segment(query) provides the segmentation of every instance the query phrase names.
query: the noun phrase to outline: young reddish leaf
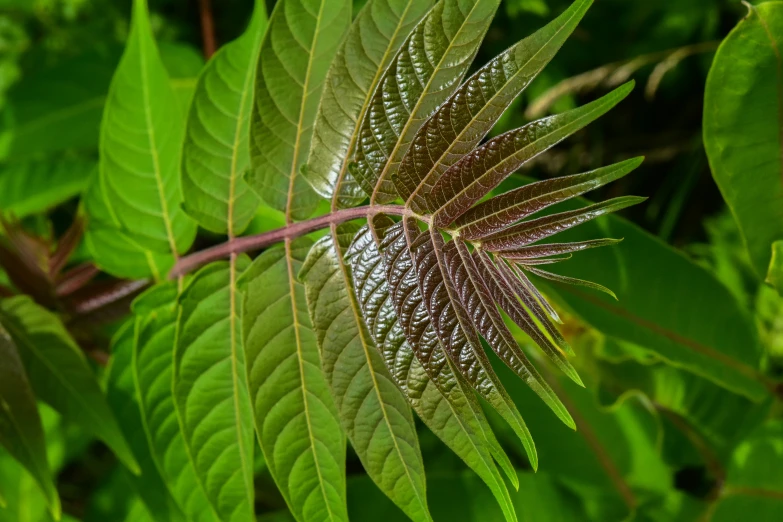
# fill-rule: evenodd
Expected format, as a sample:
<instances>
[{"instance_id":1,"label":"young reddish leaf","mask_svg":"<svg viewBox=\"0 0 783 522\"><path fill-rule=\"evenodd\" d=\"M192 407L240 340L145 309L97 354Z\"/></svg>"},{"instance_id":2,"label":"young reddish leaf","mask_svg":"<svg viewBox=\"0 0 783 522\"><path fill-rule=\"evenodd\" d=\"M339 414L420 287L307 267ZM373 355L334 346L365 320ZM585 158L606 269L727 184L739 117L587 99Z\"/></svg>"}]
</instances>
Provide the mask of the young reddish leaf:
<instances>
[{"instance_id":1,"label":"young reddish leaf","mask_svg":"<svg viewBox=\"0 0 783 522\"><path fill-rule=\"evenodd\" d=\"M444 242L440 233L432 229L428 232L419 232L415 219L407 218L403 221L408 247L411 252L419 288L439 341L444 347L446 353L463 376L483 399L487 400L509 424L524 444L531 438L524 422L516 407L507 394L491 366L468 314L459 300L457 292L450 279L445 276L446 266L443 254Z\"/></svg>"},{"instance_id":2,"label":"young reddish leaf","mask_svg":"<svg viewBox=\"0 0 783 522\"><path fill-rule=\"evenodd\" d=\"M496 57L474 74L455 91L419 129L401 163L395 183L398 192L416 212L422 213L428 210L424 196L428 193L441 174L465 154L469 153L490 130L513 100L522 92L554 56L580 21L592 3L592 0L577 0L557 19Z\"/></svg>"},{"instance_id":3,"label":"young reddish leaf","mask_svg":"<svg viewBox=\"0 0 783 522\"><path fill-rule=\"evenodd\" d=\"M400 351L403 355L402 360L406 360L405 351L411 348L419 364L412 362L406 386L415 391L408 398L420 396L429 389L427 385L430 380L446 400L459 425L458 434L466 433L470 444L465 450L463 445L454 446L459 440L446 441L467 464L479 474L502 505L508 495L504 484L486 450L500 465L512 481L516 481L516 474L510 461L496 439L469 385L460 375L445 355L424 307L401 223L390 225L385 217L374 219L372 230L383 257L384 284L379 285L380 302L393 304L390 310L386 305L378 311L391 311L388 322L384 319L388 329L388 338L382 341L378 338L379 345L384 352ZM424 410L420 412L424 421L431 416L444 416L423 400L418 402ZM420 319L415 322L409 321L410 315L404 312L403 307L407 310L421 310ZM399 368L396 364L392 374L400 376ZM368 307L364 314L369 317L372 311ZM384 228L388 229L382 238L380 233ZM447 433L440 429L436 429L434 433ZM388 354L383 357L388 361L392 359ZM422 368L423 372L417 370L417 366Z\"/></svg>"},{"instance_id":4,"label":"young reddish leaf","mask_svg":"<svg viewBox=\"0 0 783 522\"><path fill-rule=\"evenodd\" d=\"M426 197L433 213L433 226L446 228L511 174L527 161L558 143L604 114L628 95L635 83L629 82L596 101L570 111L533 122L523 127L498 136L464 157L445 172Z\"/></svg>"},{"instance_id":5,"label":"young reddish leaf","mask_svg":"<svg viewBox=\"0 0 783 522\"><path fill-rule=\"evenodd\" d=\"M462 237L469 240L481 237L488 230L496 230L512 224L550 206L593 190L621 178L638 167L644 158L636 158L589 172L575 175L544 180L530 184L494 197L473 207L454 222L454 227L459 229Z\"/></svg>"},{"instance_id":6,"label":"young reddish leaf","mask_svg":"<svg viewBox=\"0 0 783 522\"><path fill-rule=\"evenodd\" d=\"M511 285L503 276L485 253L478 251L473 254L477 260L477 264L494 299L500 307L544 352L557 367L570 378L582 386L582 382L575 369L568 360L565 352L570 351L570 347L566 348L563 344L558 342L536 317L530 307L530 300L522 301Z\"/></svg>"},{"instance_id":7,"label":"young reddish leaf","mask_svg":"<svg viewBox=\"0 0 783 522\"><path fill-rule=\"evenodd\" d=\"M392 179L415 134L423 122L455 90L470 64L498 6L500 0L444 0L439 2L412 32L377 86L361 126L355 165L351 172L366 193L372 195L372 202L385 203L395 200L398 196Z\"/></svg>"},{"instance_id":8,"label":"young reddish leaf","mask_svg":"<svg viewBox=\"0 0 783 522\"><path fill-rule=\"evenodd\" d=\"M561 420L571 426L573 422L566 408L522 351L506 326L490 292L465 244L459 238L447 244L444 251L448 274L454 285L458 290L463 305L471 316L474 325L500 359L536 392ZM533 468L537 468L535 449L531 442L532 449L526 448Z\"/></svg>"},{"instance_id":9,"label":"young reddish leaf","mask_svg":"<svg viewBox=\"0 0 783 522\"><path fill-rule=\"evenodd\" d=\"M567 254L604 246L616 245L622 241L621 239L607 239L609 238L569 243L553 243L528 246L513 250L503 252L503 258L510 260L520 261L524 260L526 264L533 260L546 257Z\"/></svg>"},{"instance_id":10,"label":"young reddish leaf","mask_svg":"<svg viewBox=\"0 0 783 522\"><path fill-rule=\"evenodd\" d=\"M524 267L529 271L534 274L545 279L546 279L561 283L587 287L596 290L603 292L618 300L617 297L613 291L599 284L593 282L571 277L556 274L532 267Z\"/></svg>"},{"instance_id":11,"label":"young reddish leaf","mask_svg":"<svg viewBox=\"0 0 783 522\"><path fill-rule=\"evenodd\" d=\"M621 210L644 201L647 198L632 196L625 196L612 199L583 208L551 215L518 224L484 236L480 238L482 249L495 252L501 252L518 249L579 225L603 215Z\"/></svg>"}]
</instances>

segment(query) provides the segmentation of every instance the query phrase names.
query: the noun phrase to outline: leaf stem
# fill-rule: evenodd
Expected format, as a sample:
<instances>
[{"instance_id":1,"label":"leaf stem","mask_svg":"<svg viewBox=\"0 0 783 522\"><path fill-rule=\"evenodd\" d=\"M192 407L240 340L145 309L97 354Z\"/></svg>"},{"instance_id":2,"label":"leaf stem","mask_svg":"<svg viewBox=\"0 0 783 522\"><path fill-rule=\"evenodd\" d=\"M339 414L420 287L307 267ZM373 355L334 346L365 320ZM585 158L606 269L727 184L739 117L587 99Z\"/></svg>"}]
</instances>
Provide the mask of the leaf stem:
<instances>
[{"instance_id":1,"label":"leaf stem","mask_svg":"<svg viewBox=\"0 0 783 522\"><path fill-rule=\"evenodd\" d=\"M289 224L281 228L256 235L230 239L226 242L183 257L178 260L169 274L169 279L174 279L212 261L225 258L231 255L260 249L288 239L292 239L329 226L335 224L376 215L381 213L422 218L413 214L411 210L399 205L372 205L340 210L304 221Z\"/></svg>"}]
</instances>

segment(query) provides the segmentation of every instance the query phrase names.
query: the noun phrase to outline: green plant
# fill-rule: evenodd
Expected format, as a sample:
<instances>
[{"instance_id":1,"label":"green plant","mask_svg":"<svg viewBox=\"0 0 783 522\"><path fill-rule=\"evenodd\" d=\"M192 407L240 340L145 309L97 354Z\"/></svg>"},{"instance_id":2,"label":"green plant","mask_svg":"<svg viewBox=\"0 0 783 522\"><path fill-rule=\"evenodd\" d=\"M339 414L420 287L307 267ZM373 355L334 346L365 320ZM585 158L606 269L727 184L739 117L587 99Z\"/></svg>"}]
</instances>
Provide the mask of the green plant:
<instances>
[{"instance_id":1,"label":"green plant","mask_svg":"<svg viewBox=\"0 0 783 522\"><path fill-rule=\"evenodd\" d=\"M346 472L348 441L371 482L411 520L432 520L429 489L455 490L462 479L473 493L485 483L500 511L477 493L477 506L492 519L516 520L521 505L536 503L535 487L557 504L563 489L602 488L619 497L582 508L563 507L562 518L619 519L631 512L691 514L690 505L671 490L654 432L664 421L625 396L631 388L646 396L638 404L702 431L683 431L704 439L733 465L709 469L734 497L711 507L724 517L756 489L778 491L757 474L759 448L776 438L780 425L769 423L747 436L766 417L777 383L762 370L763 351L750 317L710 273L613 213L645 199L626 195L591 204L579 196L625 177L643 162L637 157L575 175L534 181L515 171L613 108L633 90L630 82L591 103L486 139L508 107L547 65L584 17L593 0L577 0L551 22L466 77L500 0L370 0L353 20L349 0L280 0L267 19L264 1L258 0L245 32L212 56L192 83L174 78L165 56L184 69L184 54L156 45L146 0L134 0L128 38L102 108L98 165L78 155L60 163L57 191L20 184L5 192L9 214L25 219L73 194L82 193L76 218L64 234L8 218L3 223L0 262L6 273L0 304L0 444L34 479L55 519L61 507L37 399L110 448L126 469L117 476L135 495L122 515L160 520L249 521L256 517L258 474L269 473L293 518L299 521L348 520L350 487L375 495ZM417 419L476 474L427 480ZM560 449L557 436L534 440L527 425L555 430L552 415L585 435L581 442ZM27 156L33 143L17 139L8 150L23 157L13 168L46 178L47 168ZM93 345L99 336L92 320L115 311L110 358ZM273 215L282 224L256 234L258 211ZM623 459L624 445L611 443L618 432L633 442L634 463ZM599 409L580 389L595 387L612 413ZM583 351L590 377L585 383L571 360ZM713 413L724 407L745 421L734 427ZM104 391L84 352L106 368ZM554 474L537 481L517 470L540 467ZM690 293L669 300L686 280ZM68 138L77 143L92 139L86 131ZM674 453L666 457L680 465L688 459ZM351 513L355 521L379 516ZM751 471L741 455L753 455Z\"/></svg>"}]
</instances>

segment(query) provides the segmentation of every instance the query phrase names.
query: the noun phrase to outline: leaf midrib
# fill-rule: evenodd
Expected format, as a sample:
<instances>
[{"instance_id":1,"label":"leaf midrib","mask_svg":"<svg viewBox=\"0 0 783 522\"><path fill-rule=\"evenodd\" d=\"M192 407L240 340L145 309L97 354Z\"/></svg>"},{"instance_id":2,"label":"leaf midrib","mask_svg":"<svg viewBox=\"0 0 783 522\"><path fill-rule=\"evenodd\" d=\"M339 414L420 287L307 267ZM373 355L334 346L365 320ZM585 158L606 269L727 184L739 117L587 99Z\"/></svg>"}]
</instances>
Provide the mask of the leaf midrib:
<instances>
[{"instance_id":1,"label":"leaf midrib","mask_svg":"<svg viewBox=\"0 0 783 522\"><path fill-rule=\"evenodd\" d=\"M153 170L161 206L162 216L172 255L176 261L178 258L177 248L170 219L161 172L160 160L156 146L155 131L152 120L150 100L151 99L148 82L149 78L147 72L147 48L141 34L142 28L137 26L137 37L139 40L139 53L141 84L141 88L144 101L143 107L145 120L148 132L148 144L150 149L153 165ZM145 3L143 10L147 15L147 7Z\"/></svg>"},{"instance_id":2,"label":"leaf midrib","mask_svg":"<svg viewBox=\"0 0 783 522\"><path fill-rule=\"evenodd\" d=\"M310 413L307 384L304 367L304 362L302 350L302 342L299 331L302 326L299 321L295 284L296 276L292 262L291 239L286 239L284 243L286 268L288 277L289 291L291 297L292 319L292 324L295 338L296 352L299 370L304 411L308 432L308 437L315 467L318 478L318 486L321 492L328 515L330 520L335 520L335 516L332 511L330 502L324 486L324 481L317 450L314 444L315 437L313 432L312 421Z\"/></svg>"},{"instance_id":3,"label":"leaf midrib","mask_svg":"<svg viewBox=\"0 0 783 522\"><path fill-rule=\"evenodd\" d=\"M393 428L384 400L380 393L377 377L374 370L371 357L368 348L370 342L366 337L365 324L354 295L352 291L353 283L348 274L342 256L339 244L339 240L335 223L331 227L332 240L343 281L345 283L352 314L357 325L360 339L368 370L372 380L373 388L385 422L389 431L396 452L411 486L421 507L427 512L427 502L421 496L411 475L397 440L397 436ZM426 517L431 520L430 516Z\"/></svg>"}]
</instances>

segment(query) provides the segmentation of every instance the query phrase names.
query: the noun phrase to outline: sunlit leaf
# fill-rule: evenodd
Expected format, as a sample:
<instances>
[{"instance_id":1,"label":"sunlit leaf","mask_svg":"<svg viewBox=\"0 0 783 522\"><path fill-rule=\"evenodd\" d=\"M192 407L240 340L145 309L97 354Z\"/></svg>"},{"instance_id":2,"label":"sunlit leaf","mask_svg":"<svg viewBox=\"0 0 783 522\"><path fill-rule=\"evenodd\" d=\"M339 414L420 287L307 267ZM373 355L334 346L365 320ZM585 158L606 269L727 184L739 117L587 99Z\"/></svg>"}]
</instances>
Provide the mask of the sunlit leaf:
<instances>
[{"instance_id":1,"label":"sunlit leaf","mask_svg":"<svg viewBox=\"0 0 783 522\"><path fill-rule=\"evenodd\" d=\"M216 522L220 520L209 502L205 491L196 476L195 468L181 432L172 392L173 366L177 324L177 283L170 281L151 288L137 298L133 304L135 323L132 369L145 434L155 462L171 495L187 518L198 521Z\"/></svg>"},{"instance_id":2,"label":"sunlit leaf","mask_svg":"<svg viewBox=\"0 0 783 522\"><path fill-rule=\"evenodd\" d=\"M254 502L253 477L253 415L248 389L241 329L242 301L237 291L236 280L248 261L244 258L208 265L195 274L179 298L180 302L173 379L174 400L188 451L192 458L196 474L221 521L244 521L252 518Z\"/></svg>"},{"instance_id":3,"label":"sunlit leaf","mask_svg":"<svg viewBox=\"0 0 783 522\"><path fill-rule=\"evenodd\" d=\"M469 153L490 130L510 104L551 60L577 25L591 4L593 0L580 0L574 2L562 15L543 28L496 57L474 74L457 89L418 130L411 145L402 160L395 182L398 193L417 213L428 210L427 195L441 175L463 155Z\"/></svg>"},{"instance_id":4,"label":"sunlit leaf","mask_svg":"<svg viewBox=\"0 0 783 522\"><path fill-rule=\"evenodd\" d=\"M443 0L437 4L412 32L378 84L362 122L356 156L356 165L352 172L366 194L373 195L372 201L385 204L398 198L392 178L420 126L458 86L475 55L498 5L499 0Z\"/></svg>"},{"instance_id":5,"label":"sunlit leaf","mask_svg":"<svg viewBox=\"0 0 783 522\"><path fill-rule=\"evenodd\" d=\"M239 234L245 229L252 218L258 205L258 196L249 189L244 177L250 166L249 145L248 137L253 98L255 67L267 23L265 5L259 1L246 32L236 40L222 47L211 59L199 78L189 115L183 152L182 183L184 210L202 226L212 232Z\"/></svg>"},{"instance_id":6,"label":"sunlit leaf","mask_svg":"<svg viewBox=\"0 0 783 522\"><path fill-rule=\"evenodd\" d=\"M243 331L250 395L255 415L256 431L269 469L288 505L298 521L322 520L347 521L345 482L345 439L321 364L316 337L308 313L304 286L296 279L311 244L310 240L302 239L294 242L287 240L282 247L267 250L243 273L241 283L245 293L243 322Z\"/></svg>"},{"instance_id":7,"label":"sunlit leaf","mask_svg":"<svg viewBox=\"0 0 783 522\"><path fill-rule=\"evenodd\" d=\"M629 94L634 84L630 82L600 99L577 109L536 121L522 128L510 131L489 141L457 162L442 175L427 195L431 211L437 209L433 216L433 223L437 226L447 226L463 214L526 161L546 150L607 112Z\"/></svg>"},{"instance_id":8,"label":"sunlit leaf","mask_svg":"<svg viewBox=\"0 0 783 522\"><path fill-rule=\"evenodd\" d=\"M426 13L434 2L430 0L370 0L358 14L332 63L326 79L324 92L314 130L310 155L307 166L303 173L317 192L325 197L331 197L336 191L341 206L354 206L366 197L348 169L358 142L359 129L376 87L388 66L414 26Z\"/></svg>"},{"instance_id":9,"label":"sunlit leaf","mask_svg":"<svg viewBox=\"0 0 783 522\"><path fill-rule=\"evenodd\" d=\"M169 494L153 458L144 429L134 378L132 365L135 329L133 321L129 321L118 331L113 340L111 349L112 355L107 371L106 388L107 399L132 450L141 471L139 475L126 474L125 480L129 481L133 489L147 508L154 516L155 522L175 522L184 520L181 511Z\"/></svg>"},{"instance_id":10,"label":"sunlit leaf","mask_svg":"<svg viewBox=\"0 0 783 522\"><path fill-rule=\"evenodd\" d=\"M351 21L351 2L347 0L282 0L275 5L260 52L255 84L255 101L252 113L250 136L251 158L251 171L247 179L251 187L273 208L285 212L294 219L306 219L315 209L318 198L299 171L306 163L319 103L328 69Z\"/></svg>"},{"instance_id":11,"label":"sunlit leaf","mask_svg":"<svg viewBox=\"0 0 783 522\"><path fill-rule=\"evenodd\" d=\"M359 233L353 248L361 248L362 255L369 263L365 265L359 263L359 256L353 264L357 277L356 292L369 328L393 376L422 420L477 473L488 486L508 517L513 517L507 490L492 460L497 460L506 473L513 473L509 459L500 447L470 389L454 370L438 344L432 325L422 321L418 325L421 335L412 335L410 324L405 332L396 312L403 306L398 298L399 294L410 294L411 300L422 304L409 255L399 250L400 257L407 257L405 263L411 276L396 282L386 280L387 266L384 258L390 251L381 254L377 240L366 230ZM376 267L365 273L361 273L363 268Z\"/></svg>"},{"instance_id":12,"label":"sunlit leaf","mask_svg":"<svg viewBox=\"0 0 783 522\"><path fill-rule=\"evenodd\" d=\"M180 207L182 198L179 171L184 122L176 97L153 39L145 0L134 0L131 32L121 61L113 78L101 126L101 154L100 165L104 198L122 229L131 234L137 243L153 251L163 253L182 253L188 249L194 238L196 226Z\"/></svg>"},{"instance_id":13,"label":"sunlit leaf","mask_svg":"<svg viewBox=\"0 0 783 522\"><path fill-rule=\"evenodd\" d=\"M353 280L348 266L341 258L357 228L346 225L339 231L335 229L312 247L300 274L305 284L308 303L321 352L323 369L348 437L371 478L412 520L431 520L428 509L423 464L411 411L401 391L396 386L362 318L361 311L353 292Z\"/></svg>"}]
</instances>

